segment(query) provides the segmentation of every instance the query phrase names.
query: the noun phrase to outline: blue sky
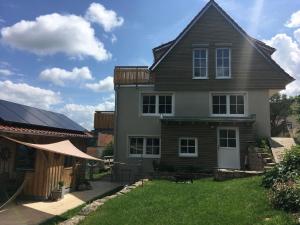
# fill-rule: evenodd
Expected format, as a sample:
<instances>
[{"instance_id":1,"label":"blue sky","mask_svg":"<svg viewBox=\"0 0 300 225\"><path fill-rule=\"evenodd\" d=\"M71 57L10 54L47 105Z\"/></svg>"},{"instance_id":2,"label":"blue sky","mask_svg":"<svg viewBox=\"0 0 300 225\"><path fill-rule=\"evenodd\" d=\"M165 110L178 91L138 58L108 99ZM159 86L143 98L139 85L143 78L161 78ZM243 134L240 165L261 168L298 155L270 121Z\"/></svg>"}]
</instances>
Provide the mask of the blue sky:
<instances>
[{"instance_id":1,"label":"blue sky","mask_svg":"<svg viewBox=\"0 0 300 225\"><path fill-rule=\"evenodd\" d=\"M150 66L153 60L152 53L152 48L175 38L179 33L207 2L206 0L189 0L185 1L165 0L142 1L138 0L123 1L111 0L96 1L62 0L17 0L1 0L0 5L0 87L1 91L0 98L8 100L64 113L87 128L91 129L93 110L111 110L114 106L112 79L114 65L146 65ZM279 49L272 57L288 72L297 79L300 71L300 11L300 0L283 1L279 0L215 0L223 9L242 27L251 35ZM300 90L298 81L291 85L286 93L290 95L298 94Z\"/></svg>"}]
</instances>

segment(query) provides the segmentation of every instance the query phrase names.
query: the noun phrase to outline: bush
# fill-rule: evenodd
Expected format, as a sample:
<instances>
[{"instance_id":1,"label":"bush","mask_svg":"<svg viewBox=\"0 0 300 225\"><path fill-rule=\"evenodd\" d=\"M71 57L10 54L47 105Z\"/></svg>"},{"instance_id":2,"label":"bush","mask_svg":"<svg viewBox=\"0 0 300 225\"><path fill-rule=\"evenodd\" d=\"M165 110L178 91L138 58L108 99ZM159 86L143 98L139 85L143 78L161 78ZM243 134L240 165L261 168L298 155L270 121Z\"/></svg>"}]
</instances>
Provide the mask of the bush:
<instances>
[{"instance_id":1,"label":"bush","mask_svg":"<svg viewBox=\"0 0 300 225\"><path fill-rule=\"evenodd\" d=\"M300 189L298 183L293 181L290 181L286 182L278 182L274 183L270 192L270 200L271 202L274 206L276 208L282 209L286 211L292 212L296 212L300 210Z\"/></svg>"},{"instance_id":2,"label":"bush","mask_svg":"<svg viewBox=\"0 0 300 225\"><path fill-rule=\"evenodd\" d=\"M102 154L103 158L105 156L113 156L114 152L114 147L113 142L110 142L106 147L103 152Z\"/></svg>"},{"instance_id":3,"label":"bush","mask_svg":"<svg viewBox=\"0 0 300 225\"><path fill-rule=\"evenodd\" d=\"M277 164L275 167L270 170L266 172L262 180L262 185L267 188L271 188L276 182L282 182L295 181L300 175L300 146L295 146L285 154L283 159L281 163Z\"/></svg>"}]
</instances>

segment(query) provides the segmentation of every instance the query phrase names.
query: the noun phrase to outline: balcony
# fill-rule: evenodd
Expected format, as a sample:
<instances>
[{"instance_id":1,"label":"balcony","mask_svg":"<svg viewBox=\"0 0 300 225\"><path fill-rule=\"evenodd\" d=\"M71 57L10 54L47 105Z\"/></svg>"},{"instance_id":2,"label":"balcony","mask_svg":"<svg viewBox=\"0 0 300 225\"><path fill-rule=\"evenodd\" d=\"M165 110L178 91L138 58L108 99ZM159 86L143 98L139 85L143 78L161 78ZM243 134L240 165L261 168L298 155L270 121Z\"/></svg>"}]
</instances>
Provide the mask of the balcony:
<instances>
[{"instance_id":1,"label":"balcony","mask_svg":"<svg viewBox=\"0 0 300 225\"><path fill-rule=\"evenodd\" d=\"M148 67L144 66L137 66L135 67L131 66L116 66L114 70L114 85L139 85L143 84L144 85L149 84L153 84L153 78L150 74Z\"/></svg>"}]
</instances>

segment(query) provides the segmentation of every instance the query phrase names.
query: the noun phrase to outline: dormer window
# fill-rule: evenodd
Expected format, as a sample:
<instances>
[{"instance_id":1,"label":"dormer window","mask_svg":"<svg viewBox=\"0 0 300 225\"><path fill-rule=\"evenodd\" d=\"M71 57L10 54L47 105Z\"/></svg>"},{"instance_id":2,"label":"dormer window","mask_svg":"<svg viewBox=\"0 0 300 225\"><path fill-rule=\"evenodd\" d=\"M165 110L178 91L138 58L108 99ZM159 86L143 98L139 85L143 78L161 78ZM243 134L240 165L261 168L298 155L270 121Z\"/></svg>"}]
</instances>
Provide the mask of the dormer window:
<instances>
[{"instance_id":1,"label":"dormer window","mask_svg":"<svg viewBox=\"0 0 300 225\"><path fill-rule=\"evenodd\" d=\"M216 51L216 78L219 79L226 79L231 78L231 49L229 48L217 48Z\"/></svg>"},{"instance_id":2,"label":"dormer window","mask_svg":"<svg viewBox=\"0 0 300 225\"><path fill-rule=\"evenodd\" d=\"M198 48L193 50L193 79L207 79L208 77L208 50L205 48Z\"/></svg>"}]
</instances>

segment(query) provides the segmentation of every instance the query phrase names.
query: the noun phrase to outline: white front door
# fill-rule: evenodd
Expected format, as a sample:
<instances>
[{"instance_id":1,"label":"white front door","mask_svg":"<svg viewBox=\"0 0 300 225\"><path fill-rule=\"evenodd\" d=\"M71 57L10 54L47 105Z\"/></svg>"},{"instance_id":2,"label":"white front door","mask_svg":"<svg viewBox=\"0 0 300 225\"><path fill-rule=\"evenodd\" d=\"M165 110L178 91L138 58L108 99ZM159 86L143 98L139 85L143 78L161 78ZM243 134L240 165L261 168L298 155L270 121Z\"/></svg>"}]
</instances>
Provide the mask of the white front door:
<instances>
[{"instance_id":1,"label":"white front door","mask_svg":"<svg viewBox=\"0 0 300 225\"><path fill-rule=\"evenodd\" d=\"M221 168L236 169L240 169L240 161L239 140L239 132L238 128L234 127L218 127L217 131L218 149L218 167Z\"/></svg>"}]
</instances>

